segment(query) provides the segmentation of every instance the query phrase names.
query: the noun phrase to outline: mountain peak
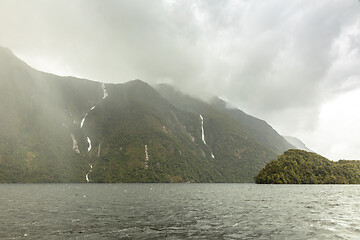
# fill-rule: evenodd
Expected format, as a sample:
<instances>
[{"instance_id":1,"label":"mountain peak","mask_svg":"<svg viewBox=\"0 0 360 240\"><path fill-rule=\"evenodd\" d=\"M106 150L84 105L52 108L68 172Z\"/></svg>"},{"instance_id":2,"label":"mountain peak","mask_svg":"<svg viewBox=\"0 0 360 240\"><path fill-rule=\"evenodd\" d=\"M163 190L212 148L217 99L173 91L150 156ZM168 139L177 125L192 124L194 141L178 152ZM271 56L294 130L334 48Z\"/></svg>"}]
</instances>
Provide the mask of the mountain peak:
<instances>
[{"instance_id":1,"label":"mountain peak","mask_svg":"<svg viewBox=\"0 0 360 240\"><path fill-rule=\"evenodd\" d=\"M17 70L27 68L25 67L29 67L25 62L20 59L9 49L5 47L0 46L0 68L1 72L8 71L12 68L16 66L16 68Z\"/></svg>"},{"instance_id":2,"label":"mountain peak","mask_svg":"<svg viewBox=\"0 0 360 240\"><path fill-rule=\"evenodd\" d=\"M168 84L161 84L154 87L139 79L119 84L102 84L97 82L69 77L61 77L35 70L14 55L9 49L0 47L0 108L4 111L0 111L0 159L7 159L0 162L0 182L58 182L62 181L81 182L218 182L251 182L256 173L268 162L276 157L276 153L281 153L288 149L287 142L274 130L263 121L247 115L237 109L228 109L225 101L218 99L220 107L186 94Z\"/></svg>"},{"instance_id":3,"label":"mountain peak","mask_svg":"<svg viewBox=\"0 0 360 240\"><path fill-rule=\"evenodd\" d=\"M0 46L0 60L2 63L3 64L7 62L14 61L14 60L21 61L21 60L17 58L13 52L9 49L5 47Z\"/></svg>"},{"instance_id":4,"label":"mountain peak","mask_svg":"<svg viewBox=\"0 0 360 240\"><path fill-rule=\"evenodd\" d=\"M12 55L14 56L13 52L9 49L5 47L1 46L0 47L0 54L3 55L3 54Z\"/></svg>"},{"instance_id":5,"label":"mountain peak","mask_svg":"<svg viewBox=\"0 0 360 240\"><path fill-rule=\"evenodd\" d=\"M126 85L131 86L150 86L149 84L142 80L138 79L133 79L135 80L132 80L128 82L125 83Z\"/></svg>"}]
</instances>

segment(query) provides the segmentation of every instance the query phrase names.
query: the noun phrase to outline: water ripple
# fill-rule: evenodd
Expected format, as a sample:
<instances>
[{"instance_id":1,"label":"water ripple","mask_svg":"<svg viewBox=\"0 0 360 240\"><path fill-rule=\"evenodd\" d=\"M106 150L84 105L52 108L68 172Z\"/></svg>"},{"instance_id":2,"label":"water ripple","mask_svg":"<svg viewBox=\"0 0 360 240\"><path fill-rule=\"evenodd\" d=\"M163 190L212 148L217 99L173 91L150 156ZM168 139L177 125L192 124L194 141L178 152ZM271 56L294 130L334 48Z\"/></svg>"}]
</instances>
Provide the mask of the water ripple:
<instances>
[{"instance_id":1,"label":"water ripple","mask_svg":"<svg viewBox=\"0 0 360 240\"><path fill-rule=\"evenodd\" d=\"M274 185L236 184L68 184L1 184L0 189L0 213L2 217L0 221L0 239L356 239L360 238L360 203L357 198L360 194L360 185Z\"/></svg>"}]
</instances>

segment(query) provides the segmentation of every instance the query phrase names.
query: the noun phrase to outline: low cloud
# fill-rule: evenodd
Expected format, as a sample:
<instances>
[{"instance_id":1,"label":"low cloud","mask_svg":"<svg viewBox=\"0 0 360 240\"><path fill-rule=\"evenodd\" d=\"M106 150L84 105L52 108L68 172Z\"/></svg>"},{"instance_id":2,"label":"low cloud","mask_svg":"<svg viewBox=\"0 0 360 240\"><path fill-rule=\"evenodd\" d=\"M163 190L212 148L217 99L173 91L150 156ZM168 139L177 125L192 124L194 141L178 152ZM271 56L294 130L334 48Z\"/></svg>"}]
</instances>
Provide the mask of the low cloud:
<instances>
[{"instance_id":1,"label":"low cloud","mask_svg":"<svg viewBox=\"0 0 360 240\"><path fill-rule=\"evenodd\" d=\"M62 75L73 75L108 82L124 82L137 78L151 83L168 82L192 93L200 91L218 95L249 113L266 120L284 135L300 135L311 149L321 149L326 154L336 143L329 143L326 148L320 141L313 140L315 135L326 137L321 129L325 121L322 116L324 109L336 99L360 88L360 2L337 0L313 2L297 0L288 2L278 0L264 1L247 0L239 1L182 1L168 0L158 1L136 0L113 1L83 0L72 2L36 0L30 2L22 0L3 0L0 4L0 44L9 48L36 68ZM327 119L326 124L330 126L337 126L333 119ZM360 158L360 151L354 150L351 156ZM348 138L349 143L355 142L356 138Z\"/></svg>"}]
</instances>

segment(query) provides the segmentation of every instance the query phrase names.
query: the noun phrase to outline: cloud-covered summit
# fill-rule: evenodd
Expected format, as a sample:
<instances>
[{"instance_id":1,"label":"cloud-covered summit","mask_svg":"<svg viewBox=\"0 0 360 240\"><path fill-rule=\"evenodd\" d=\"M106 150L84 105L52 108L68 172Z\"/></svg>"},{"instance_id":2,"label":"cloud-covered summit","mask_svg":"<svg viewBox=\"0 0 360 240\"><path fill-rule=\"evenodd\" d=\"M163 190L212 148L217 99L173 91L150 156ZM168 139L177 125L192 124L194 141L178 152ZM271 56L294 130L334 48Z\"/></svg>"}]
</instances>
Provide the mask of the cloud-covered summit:
<instances>
[{"instance_id":1,"label":"cloud-covered summit","mask_svg":"<svg viewBox=\"0 0 360 240\"><path fill-rule=\"evenodd\" d=\"M296 1L286 2L278 0L264 1L247 0L239 1L182 1L168 0L158 1L136 0L113 1L83 0L73 2L36 0L30 2L19 0L3 0L0 4L0 44L9 48L31 65L39 69L63 75L73 75L108 82L125 82L132 79L141 79L150 83L169 82L189 92L208 92L222 97L249 113L267 120L283 134L299 136L311 148L331 158L360 158L360 152L351 146L357 140L351 138L347 129L336 128L334 120L324 118L332 107L335 112L340 103L345 104L342 109L356 109L354 97L360 86L360 3L354 0L310 1ZM343 118L360 119L357 115L348 110ZM323 139L328 139L327 134L331 134L335 139L325 144ZM349 142L339 150L338 140ZM360 126L354 123L350 132L360 130ZM332 129L327 133L320 129L326 125Z\"/></svg>"}]
</instances>

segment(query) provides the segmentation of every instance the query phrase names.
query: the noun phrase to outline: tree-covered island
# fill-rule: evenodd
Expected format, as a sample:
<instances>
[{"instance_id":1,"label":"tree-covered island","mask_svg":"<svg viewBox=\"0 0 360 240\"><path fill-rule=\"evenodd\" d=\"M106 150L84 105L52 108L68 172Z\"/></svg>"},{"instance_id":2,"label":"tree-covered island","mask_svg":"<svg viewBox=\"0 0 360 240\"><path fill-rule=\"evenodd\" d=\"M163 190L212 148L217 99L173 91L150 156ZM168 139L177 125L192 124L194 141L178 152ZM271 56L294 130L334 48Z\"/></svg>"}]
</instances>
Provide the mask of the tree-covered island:
<instances>
[{"instance_id":1,"label":"tree-covered island","mask_svg":"<svg viewBox=\"0 0 360 240\"><path fill-rule=\"evenodd\" d=\"M259 184L360 184L360 161L348 160L331 161L315 153L299 150L292 149L285 152L284 154L279 156L277 160L273 160L266 165L255 178L255 182Z\"/></svg>"}]
</instances>

